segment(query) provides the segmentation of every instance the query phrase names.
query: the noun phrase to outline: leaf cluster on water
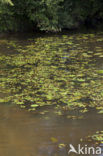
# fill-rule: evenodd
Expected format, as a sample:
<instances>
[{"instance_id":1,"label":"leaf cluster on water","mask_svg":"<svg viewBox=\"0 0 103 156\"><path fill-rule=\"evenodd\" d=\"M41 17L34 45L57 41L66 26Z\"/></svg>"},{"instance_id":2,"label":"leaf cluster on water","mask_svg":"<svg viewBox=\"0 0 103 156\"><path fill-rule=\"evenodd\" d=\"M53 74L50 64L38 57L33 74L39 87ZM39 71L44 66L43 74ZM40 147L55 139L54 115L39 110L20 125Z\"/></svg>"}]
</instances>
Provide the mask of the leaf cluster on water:
<instances>
[{"instance_id":1,"label":"leaf cluster on water","mask_svg":"<svg viewBox=\"0 0 103 156\"><path fill-rule=\"evenodd\" d=\"M12 46L19 52L16 54L6 55L0 54L0 62L1 66L0 71L0 82L1 90L6 96L0 99L0 102L11 102L19 105L23 108L27 108L29 110L34 110L38 107L49 105L60 106L61 111L68 110L78 109L79 107L81 113L87 112L90 107L94 107L102 111L103 107L103 65L102 61L103 51L103 47L101 34L77 34L73 35L66 35L47 37L42 37L35 39L28 45L23 48L18 47L13 44L13 40L10 44Z\"/></svg>"}]
</instances>

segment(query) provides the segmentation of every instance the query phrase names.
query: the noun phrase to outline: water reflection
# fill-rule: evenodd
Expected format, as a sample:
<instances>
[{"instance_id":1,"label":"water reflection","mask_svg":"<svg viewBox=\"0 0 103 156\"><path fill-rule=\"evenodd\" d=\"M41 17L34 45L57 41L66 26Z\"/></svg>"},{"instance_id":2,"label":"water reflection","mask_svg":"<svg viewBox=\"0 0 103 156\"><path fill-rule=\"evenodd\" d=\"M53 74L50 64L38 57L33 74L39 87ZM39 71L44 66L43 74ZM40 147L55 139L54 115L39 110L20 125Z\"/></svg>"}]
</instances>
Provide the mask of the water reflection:
<instances>
[{"instance_id":1,"label":"water reflection","mask_svg":"<svg viewBox=\"0 0 103 156\"><path fill-rule=\"evenodd\" d=\"M82 138L86 136L87 135L91 134L97 130L102 130L103 128L103 124L102 126L101 121L103 118L101 115L96 115L94 111L92 111L86 115L84 119L80 120L76 120L66 119L65 116L58 117L58 116L54 114L52 109L51 108L51 112L48 113L48 118L45 117L47 116L36 115L20 109L16 107L10 107L6 105L0 105L1 114L0 115L0 155L5 156L35 156L67 156L68 154L68 146L71 142L76 147L79 142L80 144L80 138ZM66 149L65 147L61 148L59 148L58 144L66 144ZM52 137L56 138L57 142L50 141ZM95 122L94 120L95 117Z\"/></svg>"}]
</instances>

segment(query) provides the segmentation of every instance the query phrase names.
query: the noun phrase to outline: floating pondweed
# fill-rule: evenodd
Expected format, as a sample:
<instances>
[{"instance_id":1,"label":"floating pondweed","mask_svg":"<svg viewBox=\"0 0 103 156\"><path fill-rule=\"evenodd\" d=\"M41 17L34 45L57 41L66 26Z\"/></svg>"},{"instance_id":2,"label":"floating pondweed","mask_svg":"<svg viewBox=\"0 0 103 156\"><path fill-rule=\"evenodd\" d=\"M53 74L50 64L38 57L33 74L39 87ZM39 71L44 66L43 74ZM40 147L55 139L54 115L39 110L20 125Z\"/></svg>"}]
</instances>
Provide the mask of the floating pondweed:
<instances>
[{"instance_id":1,"label":"floating pondweed","mask_svg":"<svg viewBox=\"0 0 103 156\"><path fill-rule=\"evenodd\" d=\"M35 110L38 106L42 107L46 105L63 105L63 110L65 106L67 110L80 108L81 113L87 112L89 107L96 107L103 108L103 101L102 103L103 96L103 81L102 82L103 75L103 69L97 67L97 58L102 58L102 50L103 48L101 43L102 41L99 35L91 34L77 34L79 35L66 36L68 35L49 37L41 37L31 41L30 45L25 46L24 49L22 48L14 42L2 42L6 45L13 46L19 53L6 56L2 54L0 56L0 61L1 67L0 71L1 75L0 80L0 84L2 88L3 93L8 93L8 97L3 97L0 101L3 102L7 102L11 101L13 103L21 105L22 108L27 108L30 110ZM96 45L91 49L90 43ZM59 111L56 112L60 115L62 113Z\"/></svg>"}]
</instances>

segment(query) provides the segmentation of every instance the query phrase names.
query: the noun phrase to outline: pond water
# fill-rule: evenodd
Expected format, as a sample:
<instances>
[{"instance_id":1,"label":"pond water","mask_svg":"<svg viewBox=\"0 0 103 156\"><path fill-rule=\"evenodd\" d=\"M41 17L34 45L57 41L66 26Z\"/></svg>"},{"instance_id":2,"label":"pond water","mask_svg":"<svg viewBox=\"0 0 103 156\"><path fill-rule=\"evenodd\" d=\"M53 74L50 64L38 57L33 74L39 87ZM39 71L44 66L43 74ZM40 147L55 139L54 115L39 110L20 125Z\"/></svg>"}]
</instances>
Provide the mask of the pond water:
<instances>
[{"instance_id":1,"label":"pond water","mask_svg":"<svg viewBox=\"0 0 103 156\"><path fill-rule=\"evenodd\" d=\"M68 156L69 144L73 144L76 147L79 142L82 146L85 144L94 146L93 145L93 144L85 142L81 143L79 138L84 138L85 136L90 135L94 133L98 130L102 130L103 128L102 122L103 118L103 116L101 115L96 115L94 111L92 109L89 114L88 112L85 117L85 118L81 120L77 120L67 119L65 115L61 117L53 113L53 107L47 115L43 116L42 116L22 110L17 107L12 107L4 105L0 105L0 111L1 109L0 118L0 155L5 156L24 156L22 155L29 156L56 156L54 155L61 156ZM59 144L66 144L66 147L60 148L59 149ZM55 138L54 140L52 139ZM71 156L73 155L72 153Z\"/></svg>"},{"instance_id":2,"label":"pond water","mask_svg":"<svg viewBox=\"0 0 103 156\"><path fill-rule=\"evenodd\" d=\"M103 32L98 32L100 33L78 34L55 35L49 36L45 35L41 37L37 36L34 38L30 36L25 38L15 36L5 36L0 38L0 111L0 156L68 156L69 145L70 144L77 148L78 143L82 146L86 145L92 147L101 146L103 142L103 127L102 123L103 119L103 51ZM73 153L69 154L71 156L77 155ZM97 154L89 154L91 156ZM102 156L102 154L98 155Z\"/></svg>"}]
</instances>

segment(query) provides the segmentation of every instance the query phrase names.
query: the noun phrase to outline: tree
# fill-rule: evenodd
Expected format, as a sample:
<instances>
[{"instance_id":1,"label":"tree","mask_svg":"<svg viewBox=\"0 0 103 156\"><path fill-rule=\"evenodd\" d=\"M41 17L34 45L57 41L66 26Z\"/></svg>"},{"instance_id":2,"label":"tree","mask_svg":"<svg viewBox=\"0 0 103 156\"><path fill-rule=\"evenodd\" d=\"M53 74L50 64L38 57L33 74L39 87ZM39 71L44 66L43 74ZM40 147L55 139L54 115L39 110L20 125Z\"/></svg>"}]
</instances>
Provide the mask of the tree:
<instances>
[{"instance_id":1,"label":"tree","mask_svg":"<svg viewBox=\"0 0 103 156\"><path fill-rule=\"evenodd\" d=\"M81 25L96 26L103 24L103 0L54 0L0 0L0 31L5 31L9 30L12 31L16 31L37 30L37 28L41 30L48 31L56 31L64 29L70 29L79 28ZM13 7L11 6L14 5Z\"/></svg>"}]
</instances>

